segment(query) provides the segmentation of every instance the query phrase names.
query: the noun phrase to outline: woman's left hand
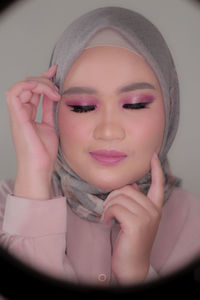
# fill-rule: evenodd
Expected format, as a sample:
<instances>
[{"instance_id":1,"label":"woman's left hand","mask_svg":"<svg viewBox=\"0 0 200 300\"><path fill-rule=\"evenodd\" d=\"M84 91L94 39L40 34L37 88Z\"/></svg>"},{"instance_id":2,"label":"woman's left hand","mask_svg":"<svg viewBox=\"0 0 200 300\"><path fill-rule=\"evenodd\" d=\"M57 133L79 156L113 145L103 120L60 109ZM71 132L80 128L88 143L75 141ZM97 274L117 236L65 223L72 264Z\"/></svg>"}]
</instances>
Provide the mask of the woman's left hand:
<instances>
[{"instance_id":1,"label":"woman's left hand","mask_svg":"<svg viewBox=\"0 0 200 300\"><path fill-rule=\"evenodd\" d=\"M111 192L104 203L104 213L101 221L108 222L115 218L120 224L121 229L115 243L112 258L112 269L119 283L124 284L132 284L144 281L148 272L150 261L150 254L160 221L164 196L164 179L161 165L156 153L152 158L151 163L151 170L152 182L147 195L142 194L136 184L126 186L120 189Z\"/></svg>"}]
</instances>

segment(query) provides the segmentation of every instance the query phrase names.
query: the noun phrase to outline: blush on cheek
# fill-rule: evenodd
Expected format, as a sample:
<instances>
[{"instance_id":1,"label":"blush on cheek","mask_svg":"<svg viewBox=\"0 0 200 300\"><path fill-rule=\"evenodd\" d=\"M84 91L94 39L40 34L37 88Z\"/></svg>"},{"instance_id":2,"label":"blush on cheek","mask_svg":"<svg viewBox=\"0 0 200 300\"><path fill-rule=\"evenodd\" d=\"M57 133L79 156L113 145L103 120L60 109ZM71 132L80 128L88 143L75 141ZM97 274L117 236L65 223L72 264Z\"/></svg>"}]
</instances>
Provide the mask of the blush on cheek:
<instances>
[{"instance_id":1,"label":"blush on cheek","mask_svg":"<svg viewBox=\"0 0 200 300\"><path fill-rule=\"evenodd\" d=\"M163 137L164 133L164 129L162 125L163 124L152 124L149 128L146 138L147 142L149 146L149 150L151 149L154 153L154 151L159 152L160 149L162 145Z\"/></svg>"},{"instance_id":2,"label":"blush on cheek","mask_svg":"<svg viewBox=\"0 0 200 300\"><path fill-rule=\"evenodd\" d=\"M137 140L137 146L138 144L142 153L153 153L155 151L159 152L160 148L161 148L163 139L164 131L164 119L153 115L148 117L145 121L140 123L140 126L137 126L137 132L135 133L135 137Z\"/></svg>"},{"instance_id":3,"label":"blush on cheek","mask_svg":"<svg viewBox=\"0 0 200 300\"><path fill-rule=\"evenodd\" d=\"M84 120L82 121L79 119L78 119L75 117L70 113L70 117L69 114L64 114L60 113L59 116L59 127L61 139L63 139L68 145L72 144L76 144L81 142L81 140L86 140L88 136L88 130L89 130L88 126Z\"/></svg>"}]
</instances>

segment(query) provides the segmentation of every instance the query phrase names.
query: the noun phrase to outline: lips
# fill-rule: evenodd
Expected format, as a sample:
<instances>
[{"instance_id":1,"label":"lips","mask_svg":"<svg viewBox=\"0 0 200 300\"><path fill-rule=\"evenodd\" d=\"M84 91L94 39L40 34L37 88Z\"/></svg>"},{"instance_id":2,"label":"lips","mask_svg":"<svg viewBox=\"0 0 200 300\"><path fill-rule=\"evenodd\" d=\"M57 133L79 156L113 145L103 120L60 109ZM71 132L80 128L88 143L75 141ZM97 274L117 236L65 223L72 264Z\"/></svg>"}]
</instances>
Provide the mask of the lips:
<instances>
[{"instance_id":1,"label":"lips","mask_svg":"<svg viewBox=\"0 0 200 300\"><path fill-rule=\"evenodd\" d=\"M90 152L91 154L107 157L122 157L127 156L126 153L115 150L107 150L101 149L103 150L98 150Z\"/></svg>"},{"instance_id":2,"label":"lips","mask_svg":"<svg viewBox=\"0 0 200 300\"><path fill-rule=\"evenodd\" d=\"M102 149L104 150L98 150L90 152L90 154L95 160L104 165L112 165L117 164L122 161L122 160L126 158L126 153L120 151L114 150L106 150Z\"/></svg>"}]
</instances>

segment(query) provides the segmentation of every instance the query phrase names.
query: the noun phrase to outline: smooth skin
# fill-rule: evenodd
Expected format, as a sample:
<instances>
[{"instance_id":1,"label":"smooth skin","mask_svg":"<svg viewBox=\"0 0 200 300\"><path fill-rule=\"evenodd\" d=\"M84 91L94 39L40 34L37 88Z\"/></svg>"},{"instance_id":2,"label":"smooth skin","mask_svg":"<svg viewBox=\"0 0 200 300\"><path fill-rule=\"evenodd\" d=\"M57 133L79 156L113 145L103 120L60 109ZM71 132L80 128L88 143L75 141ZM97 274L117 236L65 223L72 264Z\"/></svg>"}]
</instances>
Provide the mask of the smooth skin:
<instances>
[{"instance_id":1,"label":"smooth skin","mask_svg":"<svg viewBox=\"0 0 200 300\"><path fill-rule=\"evenodd\" d=\"M128 184L132 184L144 176L150 169L150 162L154 152L159 153L162 143L165 124L165 115L161 89L158 81L154 73L150 67L142 57L129 50L117 47L105 46L96 47L90 48L82 52L69 71L65 79L63 86L63 94L59 106L58 119L62 152L70 167L83 179L93 185L105 190L111 190L118 189ZM126 153L126 159L114 166L109 167L101 165L92 158L89 153L98 149L115 149ZM124 108L124 103L130 103L141 102L140 98L148 99L152 97L155 98L153 102L143 109L130 109ZM75 112L67 104L78 104L85 105L95 103L98 107L92 111L79 113ZM120 89L136 83L140 83L143 82L153 85L154 89L146 88L142 88L119 93ZM70 89L76 87L89 88L97 91L92 94L86 92L69 93Z\"/></svg>"},{"instance_id":2,"label":"smooth skin","mask_svg":"<svg viewBox=\"0 0 200 300\"><path fill-rule=\"evenodd\" d=\"M54 125L53 114L53 101L60 101L60 110L59 121L62 149L66 159L82 178L93 184L92 176L90 181L87 175L89 169L96 169L96 178L99 180L103 174L107 176L107 180L98 183L101 188L113 187L114 191L110 193L104 204L104 212L101 222L108 222L114 218L119 221L121 229L114 246L112 258L112 269L119 284L126 285L144 281L149 269L151 249L157 232L162 211L162 206L164 195L164 180L161 165L157 155L161 147L164 129L164 117L161 93L155 77L151 77L156 88L154 94L158 100L147 110L140 113L141 118L148 120L143 114L148 112L152 117L153 127L158 130L158 124L160 124L159 130L153 135L160 135L154 139L149 138L149 151L145 148L144 163L136 165L136 168L127 168L130 162L140 158L140 147L147 145L145 128L141 126L141 130L134 137L131 130L127 128L131 121L131 112L118 109L119 98L114 97L113 91L124 83L119 79L125 76L113 76L117 73L113 71L109 75L118 79L111 82L112 91L104 89L103 99L100 103L100 109L96 118L92 117L93 112L85 113L85 134L89 134L87 130L93 130L89 136L91 139L89 145L85 135L80 142L79 150L85 159L85 174L83 165L80 165L80 173L77 172L77 167L74 163L73 157L69 158L67 150L67 143L70 150L74 147L78 137L83 126L81 122L75 127L70 127L71 123L77 118L83 117L83 113L79 115L63 107L66 97L59 95L58 90L50 79L55 75L57 66L53 66L39 77L31 77L15 84L7 91L7 104L9 109L11 130L17 158L17 173L14 191L14 196L38 200L50 200L50 193L51 177L56 160L58 145L58 139ZM114 148L119 145L129 152L129 162L113 167L98 166L83 149L90 150L100 148L105 148L105 144ZM151 167L152 181L147 197L141 192L135 182L138 178L147 172ZM67 77L63 89L68 88L74 84L83 85L80 78L72 76L73 72L69 72L71 78ZM141 70L141 62L145 67L144 74L140 73L141 77L146 74L145 82L153 72L141 60L139 62L132 52L132 59ZM111 99L115 106L115 112L121 115L116 131L113 125L116 120L109 104L107 95L112 95ZM41 95L43 93L42 122L36 124L35 119ZM91 84L101 92L98 77L95 86L95 79ZM136 122L139 118L134 111L131 122ZM108 71L102 80L102 84L106 83L109 76ZM134 151L132 153L129 140L135 138L133 142ZM67 135L70 128L75 128L72 136ZM162 117L153 118L159 109ZM133 73L125 72L134 81L133 77L135 69ZM106 63L113 63L111 55ZM101 118L102 111L106 112L105 118ZM74 72L77 76L82 76L81 72ZM93 53L92 59L100 53ZM123 71L118 64L118 72ZM131 60L131 55L125 57ZM142 129L145 133L142 137ZM127 139L127 131L130 135ZM81 68L81 63L77 66ZM95 66L90 63L90 67Z\"/></svg>"},{"instance_id":3,"label":"smooth skin","mask_svg":"<svg viewBox=\"0 0 200 300\"><path fill-rule=\"evenodd\" d=\"M108 222L113 218L116 218L120 224L121 229L114 246L114 250L112 258L112 269L119 283L124 285L138 283L144 281L148 272L150 261L150 254L158 227L162 212L162 208L164 191L164 183L162 171L158 157L156 153L154 153L151 163L152 182L149 190L147 196L141 193L137 185L138 184L128 185L109 194L104 204L104 213L101 221Z\"/></svg>"},{"instance_id":4,"label":"smooth skin","mask_svg":"<svg viewBox=\"0 0 200 300\"><path fill-rule=\"evenodd\" d=\"M39 77L30 77L13 85L7 92L7 104L9 111L11 131L17 159L17 174L14 189L14 195L20 197L38 200L50 199L50 192L51 176L56 160L58 148L58 139L54 124L53 115L53 105L54 101L59 101L61 97L55 85L50 80L56 73L57 66L53 66ZM43 94L42 118L42 122L40 123L35 122L36 114L40 99L41 94Z\"/></svg>"}]
</instances>

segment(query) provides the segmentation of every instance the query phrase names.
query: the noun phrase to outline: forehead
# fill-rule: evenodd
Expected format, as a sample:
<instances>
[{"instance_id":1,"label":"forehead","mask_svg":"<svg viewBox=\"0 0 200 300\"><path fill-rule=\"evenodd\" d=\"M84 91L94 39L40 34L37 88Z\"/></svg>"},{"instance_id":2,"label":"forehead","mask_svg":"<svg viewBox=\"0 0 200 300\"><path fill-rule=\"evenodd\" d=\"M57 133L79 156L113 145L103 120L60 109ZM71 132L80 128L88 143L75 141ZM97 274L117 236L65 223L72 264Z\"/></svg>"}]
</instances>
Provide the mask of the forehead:
<instances>
[{"instance_id":1,"label":"forehead","mask_svg":"<svg viewBox=\"0 0 200 300\"><path fill-rule=\"evenodd\" d=\"M91 48L85 49L72 65L67 74L65 78L64 85L73 84L80 81L84 84L98 80L99 84L105 81L111 84L112 82L121 84L123 80L127 83L127 81L152 81L155 85L157 81L155 74L145 59L133 51L124 48L113 46L96 46Z\"/></svg>"}]
</instances>

